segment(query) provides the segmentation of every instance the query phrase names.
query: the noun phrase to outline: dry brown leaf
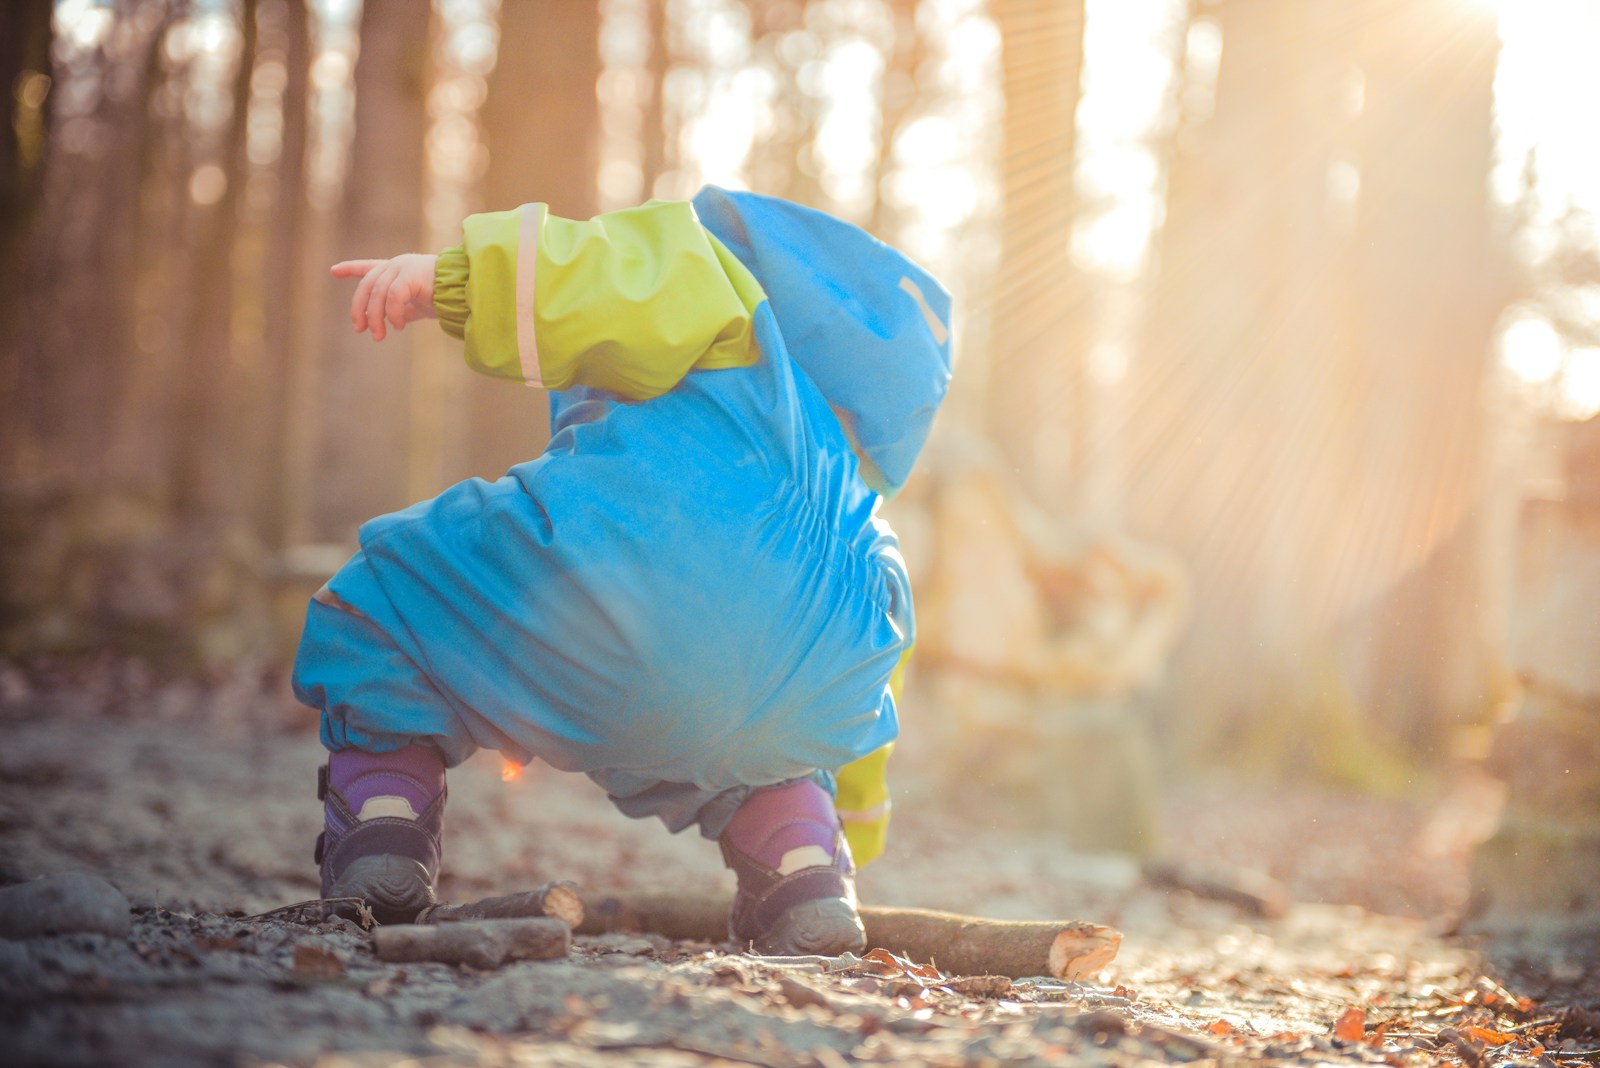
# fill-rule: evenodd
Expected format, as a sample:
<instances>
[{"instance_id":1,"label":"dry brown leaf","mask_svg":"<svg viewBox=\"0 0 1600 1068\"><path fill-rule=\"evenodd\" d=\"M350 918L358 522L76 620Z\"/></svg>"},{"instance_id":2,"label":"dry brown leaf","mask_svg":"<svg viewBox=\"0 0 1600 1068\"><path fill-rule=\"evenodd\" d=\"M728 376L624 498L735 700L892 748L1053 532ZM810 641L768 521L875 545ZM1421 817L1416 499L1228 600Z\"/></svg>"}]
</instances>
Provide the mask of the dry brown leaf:
<instances>
[{"instance_id":1,"label":"dry brown leaf","mask_svg":"<svg viewBox=\"0 0 1600 1068\"><path fill-rule=\"evenodd\" d=\"M1345 1010L1334 1024L1333 1033L1334 1037L1341 1040L1353 1042L1361 1041L1365 1034L1365 1014L1363 1010L1357 1007L1350 1007Z\"/></svg>"},{"instance_id":2,"label":"dry brown leaf","mask_svg":"<svg viewBox=\"0 0 1600 1068\"><path fill-rule=\"evenodd\" d=\"M946 977L935 966L919 964L881 948L874 948L863 955L862 960L879 966L879 974L885 974L900 975L942 983Z\"/></svg>"},{"instance_id":3,"label":"dry brown leaf","mask_svg":"<svg viewBox=\"0 0 1600 1068\"><path fill-rule=\"evenodd\" d=\"M1515 1036L1474 1025L1467 1025L1459 1030L1488 1045L1498 1046L1508 1044L1516 1040Z\"/></svg>"},{"instance_id":4,"label":"dry brown leaf","mask_svg":"<svg viewBox=\"0 0 1600 1068\"><path fill-rule=\"evenodd\" d=\"M294 970L297 975L313 978L336 978L344 973L344 964L335 953L319 947L305 944L298 944L294 947L293 964Z\"/></svg>"}]
</instances>

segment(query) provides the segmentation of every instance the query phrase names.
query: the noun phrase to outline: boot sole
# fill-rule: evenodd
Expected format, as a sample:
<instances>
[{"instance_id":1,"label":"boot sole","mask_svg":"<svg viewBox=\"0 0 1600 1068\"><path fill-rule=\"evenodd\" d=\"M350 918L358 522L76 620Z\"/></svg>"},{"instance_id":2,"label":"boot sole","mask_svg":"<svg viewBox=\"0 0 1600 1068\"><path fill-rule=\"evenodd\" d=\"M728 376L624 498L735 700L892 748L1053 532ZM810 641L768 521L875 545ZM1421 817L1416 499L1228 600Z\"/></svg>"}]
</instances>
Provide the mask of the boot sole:
<instances>
[{"instance_id":1,"label":"boot sole","mask_svg":"<svg viewBox=\"0 0 1600 1068\"><path fill-rule=\"evenodd\" d=\"M861 953L866 947L866 935L857 911L849 901L840 896L803 902L786 910L769 930L752 941L753 948L762 955L808 955L837 956L845 952Z\"/></svg>"},{"instance_id":2,"label":"boot sole","mask_svg":"<svg viewBox=\"0 0 1600 1068\"><path fill-rule=\"evenodd\" d=\"M435 892L424 865L411 858L389 854L363 856L351 862L332 887L328 897L358 897L366 902L376 920L383 924L401 924L413 922L421 910L437 902Z\"/></svg>"}]
</instances>

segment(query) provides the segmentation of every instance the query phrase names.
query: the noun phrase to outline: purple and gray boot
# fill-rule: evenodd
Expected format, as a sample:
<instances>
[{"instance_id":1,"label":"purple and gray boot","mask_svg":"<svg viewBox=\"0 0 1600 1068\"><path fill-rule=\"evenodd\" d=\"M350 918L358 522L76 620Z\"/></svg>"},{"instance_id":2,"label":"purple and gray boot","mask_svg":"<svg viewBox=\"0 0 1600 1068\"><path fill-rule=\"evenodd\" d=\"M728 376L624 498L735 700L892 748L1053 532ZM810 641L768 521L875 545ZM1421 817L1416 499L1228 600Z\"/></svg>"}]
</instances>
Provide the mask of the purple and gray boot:
<instances>
[{"instance_id":1,"label":"purple and gray boot","mask_svg":"<svg viewBox=\"0 0 1600 1068\"><path fill-rule=\"evenodd\" d=\"M324 802L325 830L318 836L314 859L321 867L322 898L356 897L365 900L379 923L407 923L436 900L435 887L441 860L442 819L446 796L444 763L436 750L423 744L413 744L397 751L375 754L346 749L331 753L328 764L319 769L318 797Z\"/></svg>"},{"instance_id":2,"label":"purple and gray boot","mask_svg":"<svg viewBox=\"0 0 1600 1068\"><path fill-rule=\"evenodd\" d=\"M811 779L802 779L763 788L749 794L719 838L725 862L736 873L738 888L729 919L730 937L766 955L834 955L865 950L866 937L857 909L853 862L831 797Z\"/></svg>"}]
</instances>

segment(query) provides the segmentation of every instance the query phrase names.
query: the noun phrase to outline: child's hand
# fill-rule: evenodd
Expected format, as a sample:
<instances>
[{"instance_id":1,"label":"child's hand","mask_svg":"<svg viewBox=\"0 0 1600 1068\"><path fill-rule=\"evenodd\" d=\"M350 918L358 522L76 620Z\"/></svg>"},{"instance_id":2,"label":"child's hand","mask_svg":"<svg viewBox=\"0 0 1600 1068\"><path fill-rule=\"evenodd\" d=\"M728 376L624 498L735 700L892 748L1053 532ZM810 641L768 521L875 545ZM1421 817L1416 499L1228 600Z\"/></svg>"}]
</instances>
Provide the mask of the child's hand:
<instances>
[{"instance_id":1,"label":"child's hand","mask_svg":"<svg viewBox=\"0 0 1600 1068\"><path fill-rule=\"evenodd\" d=\"M336 278L361 277L351 302L351 318L357 332L370 331L374 340L382 340L386 335L385 319L399 332L410 322L437 317L433 306L434 276L437 256L425 254L405 254L388 259L345 260L332 266L331 273Z\"/></svg>"}]
</instances>

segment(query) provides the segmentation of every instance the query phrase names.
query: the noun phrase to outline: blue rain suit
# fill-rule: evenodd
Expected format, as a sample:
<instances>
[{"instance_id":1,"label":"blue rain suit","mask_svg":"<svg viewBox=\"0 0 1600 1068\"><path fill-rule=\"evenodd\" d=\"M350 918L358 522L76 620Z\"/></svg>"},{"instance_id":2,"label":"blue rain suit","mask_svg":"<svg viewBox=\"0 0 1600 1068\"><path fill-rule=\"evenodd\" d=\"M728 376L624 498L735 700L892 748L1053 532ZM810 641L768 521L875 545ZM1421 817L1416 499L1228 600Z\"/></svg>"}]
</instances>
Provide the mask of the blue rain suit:
<instances>
[{"instance_id":1,"label":"blue rain suit","mask_svg":"<svg viewBox=\"0 0 1600 1068\"><path fill-rule=\"evenodd\" d=\"M466 251L479 282L520 255L517 278L499 289L466 288L481 342L490 335L491 300L524 301L517 323L537 365L577 368L552 399L552 437L543 454L492 482L470 478L432 499L364 524L358 551L311 603L293 678L297 697L321 711L324 745L381 752L424 740L455 765L480 746L592 776L630 816L658 815L674 831L697 822L713 838L750 788L841 767L890 743L898 729L888 678L915 636L910 589L895 537L876 509L907 477L950 379L949 298L930 275L852 225L780 200L707 188L688 205L647 204L670 223L630 215L568 224L531 205L518 211L520 249L493 260L468 220ZM707 284L672 293L672 279L693 257L673 246L637 279L617 282L618 298L590 271L562 297L562 273L577 245L638 267L638 243L702 242L749 304L747 358L691 361L663 392L618 385L617 363L652 364L652 343L580 345L535 313L588 300L601 321L648 314L652 300L671 321ZM727 324L699 341L675 325L663 328L674 351L729 349ZM469 362L516 366L506 353L475 355L468 322ZM592 227L570 241L553 227Z\"/></svg>"}]
</instances>

